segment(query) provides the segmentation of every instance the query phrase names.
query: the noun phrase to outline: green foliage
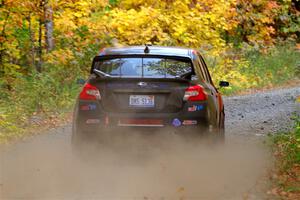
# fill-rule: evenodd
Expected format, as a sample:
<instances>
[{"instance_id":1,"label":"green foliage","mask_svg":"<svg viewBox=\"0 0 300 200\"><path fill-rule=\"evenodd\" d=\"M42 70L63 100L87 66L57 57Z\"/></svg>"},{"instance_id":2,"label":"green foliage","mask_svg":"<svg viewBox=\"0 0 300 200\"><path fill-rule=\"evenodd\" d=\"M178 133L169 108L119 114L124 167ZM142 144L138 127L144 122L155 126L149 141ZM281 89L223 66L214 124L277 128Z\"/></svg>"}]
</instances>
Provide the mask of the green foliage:
<instances>
[{"instance_id":1,"label":"green foliage","mask_svg":"<svg viewBox=\"0 0 300 200\"><path fill-rule=\"evenodd\" d=\"M42 74L38 73L31 74L30 76L24 77L19 77L14 83L9 95L6 99L1 99L0 104L1 109L0 112L0 134L8 134L8 136L13 133L16 134L10 136L17 136L22 131L22 127L26 127L31 123L29 119L34 113L41 115L45 117L55 114L63 113L70 110L73 105L74 100L79 90L79 86L75 84L76 78L70 74L64 77L61 76L61 72L57 70L56 73L54 70L50 72Z\"/></svg>"},{"instance_id":2,"label":"green foliage","mask_svg":"<svg viewBox=\"0 0 300 200\"><path fill-rule=\"evenodd\" d=\"M246 74L252 74L252 76L256 76L257 84L259 86L278 85L283 83L296 77L296 70L298 66L300 59L300 53L294 50L294 45L284 45L280 44L275 48L268 49L268 53L263 53L256 51L250 51L245 54L248 59L251 67L247 68L245 71Z\"/></svg>"},{"instance_id":3,"label":"green foliage","mask_svg":"<svg viewBox=\"0 0 300 200\"><path fill-rule=\"evenodd\" d=\"M298 74L300 59L300 53L295 50L295 45L292 41L291 43L279 43L278 46L268 48L263 50L246 44L242 47L238 49L232 49L227 51L220 57L214 57L205 52L208 64L214 80L215 84L222 80L226 80L230 82L232 86L221 90L225 94L231 94L248 89L252 88L273 87L298 78Z\"/></svg>"},{"instance_id":4,"label":"green foliage","mask_svg":"<svg viewBox=\"0 0 300 200\"><path fill-rule=\"evenodd\" d=\"M289 199L299 199L300 191L300 179L299 181L300 173L300 116L295 116L295 127L291 132L287 133L279 133L275 135L271 136L271 144L273 149L273 153L275 158L275 174L273 182L275 185L276 190L272 189L274 190L276 195L282 196L286 197L288 192ZM300 103L300 99L298 99L299 104Z\"/></svg>"},{"instance_id":5,"label":"green foliage","mask_svg":"<svg viewBox=\"0 0 300 200\"><path fill-rule=\"evenodd\" d=\"M74 67L72 72L68 69L72 67L72 60L65 60L62 65L59 61L55 63L45 63L44 65L46 69L43 73L32 72L26 76L20 74L16 75L14 81L10 83L10 89L3 88L7 95L0 99L0 143L6 139L18 137L22 135L25 127L32 126L31 116L36 115L46 119L51 116L60 114L68 111L72 108L75 98L79 91L80 86L75 83L77 79L82 73L79 67L77 71ZM52 57L58 52L52 52Z\"/></svg>"},{"instance_id":6,"label":"green foliage","mask_svg":"<svg viewBox=\"0 0 300 200\"><path fill-rule=\"evenodd\" d=\"M298 0L284 0L280 1L280 11L276 17L276 27L278 35L279 35L284 38L293 37L297 38L298 43L299 42L300 30L300 20L299 9L300 1ZM298 9L296 5L296 4L298 4Z\"/></svg>"},{"instance_id":7,"label":"green foliage","mask_svg":"<svg viewBox=\"0 0 300 200\"><path fill-rule=\"evenodd\" d=\"M292 168L295 164L300 164L300 119L298 115L298 118L295 118L295 125L294 130L293 130L289 133L283 133L275 135L272 137L272 141L273 147L275 152L278 157L279 161L280 162L283 170L288 170Z\"/></svg>"}]
</instances>

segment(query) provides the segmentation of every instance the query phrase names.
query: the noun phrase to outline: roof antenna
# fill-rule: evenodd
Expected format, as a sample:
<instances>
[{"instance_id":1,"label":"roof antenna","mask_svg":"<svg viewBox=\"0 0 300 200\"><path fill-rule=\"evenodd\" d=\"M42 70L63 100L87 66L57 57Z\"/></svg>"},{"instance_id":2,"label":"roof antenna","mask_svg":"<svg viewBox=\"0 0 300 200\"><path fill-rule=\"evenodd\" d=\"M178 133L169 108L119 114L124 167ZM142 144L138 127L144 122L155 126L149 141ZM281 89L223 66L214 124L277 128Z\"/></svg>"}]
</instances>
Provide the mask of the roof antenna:
<instances>
[{"instance_id":1,"label":"roof antenna","mask_svg":"<svg viewBox=\"0 0 300 200\"><path fill-rule=\"evenodd\" d=\"M152 45L145 44L146 48L145 46L144 53L149 53L150 51L149 46L150 46Z\"/></svg>"}]
</instances>

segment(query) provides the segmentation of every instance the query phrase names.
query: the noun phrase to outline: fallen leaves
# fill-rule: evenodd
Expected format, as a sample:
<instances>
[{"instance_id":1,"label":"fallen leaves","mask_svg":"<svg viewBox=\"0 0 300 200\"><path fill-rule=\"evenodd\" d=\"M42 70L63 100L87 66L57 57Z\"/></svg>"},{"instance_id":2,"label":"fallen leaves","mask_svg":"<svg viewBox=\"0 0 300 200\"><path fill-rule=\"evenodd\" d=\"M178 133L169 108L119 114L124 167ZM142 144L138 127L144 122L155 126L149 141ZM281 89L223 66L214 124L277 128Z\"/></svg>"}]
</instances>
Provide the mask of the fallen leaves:
<instances>
[{"instance_id":1,"label":"fallen leaves","mask_svg":"<svg viewBox=\"0 0 300 200\"><path fill-rule=\"evenodd\" d=\"M274 139L274 147L273 154L276 160L275 171L269 176L273 184L273 188L266 193L271 196L275 196L281 199L285 199L292 200L300 199L300 164L299 155L300 157L299 144L300 139L299 137L300 131L299 127L300 123L299 119L296 120L295 129L290 133L282 134L278 134Z\"/></svg>"}]
</instances>

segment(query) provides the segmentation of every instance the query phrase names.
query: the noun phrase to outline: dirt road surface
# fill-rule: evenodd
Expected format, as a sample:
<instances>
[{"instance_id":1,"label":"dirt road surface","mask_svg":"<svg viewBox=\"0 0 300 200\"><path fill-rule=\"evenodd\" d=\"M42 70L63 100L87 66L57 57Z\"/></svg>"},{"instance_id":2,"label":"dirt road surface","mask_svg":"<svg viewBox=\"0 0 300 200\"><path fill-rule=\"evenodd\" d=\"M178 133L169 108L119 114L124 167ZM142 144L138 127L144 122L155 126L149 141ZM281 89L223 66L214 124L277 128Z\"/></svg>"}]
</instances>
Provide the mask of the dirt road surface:
<instances>
[{"instance_id":1,"label":"dirt road surface","mask_svg":"<svg viewBox=\"0 0 300 200\"><path fill-rule=\"evenodd\" d=\"M0 199L105 199L141 199L145 200L156 199L160 200L175 199L202 199L206 200L215 199L229 200L242 199L270 199L266 193L268 172L272 165L270 153L267 147L263 143L266 133L289 129L291 125L291 115L300 114L300 105L296 102L296 97L300 95L300 86L288 89L282 89L241 96L225 97L226 115L226 130L227 138L225 146L219 147L212 147L195 141L185 140L181 136L167 134L162 132L154 135L139 133L135 133L130 136L118 138L112 146L95 149L84 159L79 159L72 154L70 143L71 125L55 129L12 145L2 147L0 153Z\"/></svg>"}]
</instances>

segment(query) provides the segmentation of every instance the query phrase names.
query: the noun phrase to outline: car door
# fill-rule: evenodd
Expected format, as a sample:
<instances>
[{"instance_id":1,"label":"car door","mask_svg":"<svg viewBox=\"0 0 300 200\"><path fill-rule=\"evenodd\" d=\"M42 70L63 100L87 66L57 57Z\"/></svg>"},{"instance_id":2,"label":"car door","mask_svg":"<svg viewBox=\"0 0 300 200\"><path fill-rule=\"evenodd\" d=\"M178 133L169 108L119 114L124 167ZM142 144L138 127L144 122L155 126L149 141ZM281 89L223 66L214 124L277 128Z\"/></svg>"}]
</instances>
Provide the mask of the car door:
<instances>
[{"instance_id":1,"label":"car door","mask_svg":"<svg viewBox=\"0 0 300 200\"><path fill-rule=\"evenodd\" d=\"M207 105L210 107L210 116L215 125L219 124L220 112L220 95L218 91L214 85L208 70L205 62L201 55L198 52L197 54L197 61L199 62L199 66L204 78L204 82L208 95L211 96L211 101L208 103L211 105Z\"/></svg>"},{"instance_id":2,"label":"car door","mask_svg":"<svg viewBox=\"0 0 300 200\"><path fill-rule=\"evenodd\" d=\"M221 112L225 112L223 110L224 108L222 96L221 94L216 87L215 87L211 77L209 71L205 62L203 58L200 55L200 60L201 60L205 71L206 71L210 84L214 89L214 94L216 98L218 111L218 122L220 119L220 115L224 113Z\"/></svg>"}]
</instances>

